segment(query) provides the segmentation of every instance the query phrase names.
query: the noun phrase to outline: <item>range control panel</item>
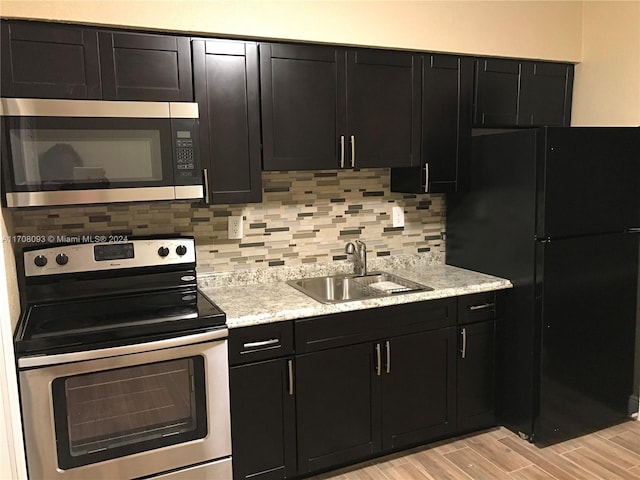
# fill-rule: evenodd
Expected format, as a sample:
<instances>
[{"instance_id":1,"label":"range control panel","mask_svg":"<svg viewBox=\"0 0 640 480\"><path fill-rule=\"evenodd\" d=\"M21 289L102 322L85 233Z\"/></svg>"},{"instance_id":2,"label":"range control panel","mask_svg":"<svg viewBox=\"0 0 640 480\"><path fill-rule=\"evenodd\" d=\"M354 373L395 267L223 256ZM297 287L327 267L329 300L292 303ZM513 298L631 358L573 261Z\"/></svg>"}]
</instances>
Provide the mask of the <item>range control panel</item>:
<instances>
[{"instance_id":1,"label":"range control panel","mask_svg":"<svg viewBox=\"0 0 640 480\"><path fill-rule=\"evenodd\" d=\"M186 237L151 239L134 239L127 241L76 244L48 246L23 252L25 274L27 277L68 273L75 273L130 268L183 264L195 264L195 242L193 238Z\"/></svg>"}]
</instances>

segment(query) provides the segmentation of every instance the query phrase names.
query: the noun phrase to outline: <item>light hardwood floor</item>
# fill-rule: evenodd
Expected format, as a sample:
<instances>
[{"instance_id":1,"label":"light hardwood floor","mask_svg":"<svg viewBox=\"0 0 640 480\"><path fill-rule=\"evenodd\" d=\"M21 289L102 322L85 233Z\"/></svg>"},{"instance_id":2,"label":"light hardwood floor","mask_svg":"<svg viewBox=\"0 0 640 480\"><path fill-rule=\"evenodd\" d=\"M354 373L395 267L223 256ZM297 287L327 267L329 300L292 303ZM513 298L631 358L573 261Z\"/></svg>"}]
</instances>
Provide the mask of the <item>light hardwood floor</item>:
<instances>
[{"instance_id":1,"label":"light hardwood floor","mask_svg":"<svg viewBox=\"0 0 640 480\"><path fill-rule=\"evenodd\" d=\"M539 448L526 442L505 428L496 428L473 435L443 441L313 477L313 480L509 480L517 479L524 480L601 480L640 479L640 421L629 421L622 424L588 435L543 448Z\"/></svg>"}]
</instances>

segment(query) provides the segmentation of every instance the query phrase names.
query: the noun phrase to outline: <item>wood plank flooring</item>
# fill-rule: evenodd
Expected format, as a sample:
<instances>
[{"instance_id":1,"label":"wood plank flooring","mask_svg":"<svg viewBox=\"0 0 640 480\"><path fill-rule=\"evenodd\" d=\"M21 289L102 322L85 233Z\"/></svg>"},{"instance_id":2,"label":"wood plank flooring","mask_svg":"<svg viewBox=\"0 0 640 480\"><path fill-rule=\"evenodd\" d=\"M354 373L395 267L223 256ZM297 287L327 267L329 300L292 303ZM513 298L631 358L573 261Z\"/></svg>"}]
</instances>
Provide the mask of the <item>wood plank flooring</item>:
<instances>
[{"instance_id":1,"label":"wood plank flooring","mask_svg":"<svg viewBox=\"0 0 640 480\"><path fill-rule=\"evenodd\" d=\"M623 480L640 479L640 421L629 421L595 433L543 448L539 448L523 440L508 430L502 427L484 431L477 434L443 441L313 477L313 480L529 480Z\"/></svg>"}]
</instances>

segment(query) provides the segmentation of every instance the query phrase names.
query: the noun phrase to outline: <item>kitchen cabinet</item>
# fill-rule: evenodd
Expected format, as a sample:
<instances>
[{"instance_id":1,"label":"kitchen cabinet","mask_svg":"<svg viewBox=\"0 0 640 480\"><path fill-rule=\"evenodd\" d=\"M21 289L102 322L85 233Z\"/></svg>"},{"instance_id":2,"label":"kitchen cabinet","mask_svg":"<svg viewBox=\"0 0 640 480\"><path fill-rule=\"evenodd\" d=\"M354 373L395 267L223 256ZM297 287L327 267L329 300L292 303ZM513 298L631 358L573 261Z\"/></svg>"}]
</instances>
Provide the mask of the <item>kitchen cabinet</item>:
<instances>
[{"instance_id":1,"label":"kitchen cabinet","mask_svg":"<svg viewBox=\"0 0 640 480\"><path fill-rule=\"evenodd\" d=\"M429 54L422 57L422 139L421 160L417 167L399 168L391 168L391 191L407 193L441 193L463 191L468 187L468 182L471 140L471 125L473 82L473 60L465 57Z\"/></svg>"},{"instance_id":2,"label":"kitchen cabinet","mask_svg":"<svg viewBox=\"0 0 640 480\"><path fill-rule=\"evenodd\" d=\"M380 407L380 383L375 374L376 363L372 343L362 343L296 356L298 452L300 474L311 472L369 457L381 450Z\"/></svg>"},{"instance_id":3,"label":"kitchen cabinet","mask_svg":"<svg viewBox=\"0 0 640 480\"><path fill-rule=\"evenodd\" d=\"M92 99L101 99L101 84L98 48L97 31L79 26L12 21L3 21L0 26L1 30L1 97Z\"/></svg>"},{"instance_id":4,"label":"kitchen cabinet","mask_svg":"<svg viewBox=\"0 0 640 480\"><path fill-rule=\"evenodd\" d=\"M420 150L420 100L421 96L419 56L411 53L365 49L349 49L334 47L273 44L260 44L260 66L263 142L263 170L295 170L381 167L418 165Z\"/></svg>"},{"instance_id":5,"label":"kitchen cabinet","mask_svg":"<svg viewBox=\"0 0 640 480\"><path fill-rule=\"evenodd\" d=\"M194 39L192 43L195 98L199 105L200 121L200 148L206 186L205 202L213 204L226 204L260 202L262 198L259 85L257 44L252 42Z\"/></svg>"},{"instance_id":6,"label":"kitchen cabinet","mask_svg":"<svg viewBox=\"0 0 640 480\"><path fill-rule=\"evenodd\" d=\"M180 36L109 31L83 26L21 21L2 21L2 96L11 97L153 101L193 101L193 95L189 38Z\"/></svg>"},{"instance_id":7,"label":"kitchen cabinet","mask_svg":"<svg viewBox=\"0 0 640 480\"><path fill-rule=\"evenodd\" d=\"M475 71L474 114L474 127L518 127L541 126L570 126L573 76L573 65L560 63L525 61L518 60L486 58L476 60Z\"/></svg>"},{"instance_id":8,"label":"kitchen cabinet","mask_svg":"<svg viewBox=\"0 0 640 480\"><path fill-rule=\"evenodd\" d=\"M496 424L495 400L496 396L496 343L497 303L495 291L458 297L458 327L457 384L456 394L457 404L457 433L467 432L487 428Z\"/></svg>"},{"instance_id":9,"label":"kitchen cabinet","mask_svg":"<svg viewBox=\"0 0 640 480\"><path fill-rule=\"evenodd\" d=\"M392 450L425 442L429 440L443 437L455 431L456 347L455 328L445 328L386 339L380 343L384 360L381 376L382 386L382 447L384 451Z\"/></svg>"},{"instance_id":10,"label":"kitchen cabinet","mask_svg":"<svg viewBox=\"0 0 640 480\"><path fill-rule=\"evenodd\" d=\"M254 327L232 329L229 336L230 386L233 462L234 479L262 479L266 480L288 478L295 475L296 469L294 364L293 355L293 333L291 321Z\"/></svg>"},{"instance_id":11,"label":"kitchen cabinet","mask_svg":"<svg viewBox=\"0 0 640 480\"><path fill-rule=\"evenodd\" d=\"M456 299L444 299L347 313L296 321L296 349L297 423L299 473L303 474L363 459L379 453L425 442L452 433L455 427L455 364L456 350L455 327L446 327L455 321Z\"/></svg>"},{"instance_id":12,"label":"kitchen cabinet","mask_svg":"<svg viewBox=\"0 0 640 480\"><path fill-rule=\"evenodd\" d=\"M101 31L98 35L100 55L100 64L102 79L102 98L106 100L158 101L176 101L193 102L190 41L188 37L165 35Z\"/></svg>"}]
</instances>

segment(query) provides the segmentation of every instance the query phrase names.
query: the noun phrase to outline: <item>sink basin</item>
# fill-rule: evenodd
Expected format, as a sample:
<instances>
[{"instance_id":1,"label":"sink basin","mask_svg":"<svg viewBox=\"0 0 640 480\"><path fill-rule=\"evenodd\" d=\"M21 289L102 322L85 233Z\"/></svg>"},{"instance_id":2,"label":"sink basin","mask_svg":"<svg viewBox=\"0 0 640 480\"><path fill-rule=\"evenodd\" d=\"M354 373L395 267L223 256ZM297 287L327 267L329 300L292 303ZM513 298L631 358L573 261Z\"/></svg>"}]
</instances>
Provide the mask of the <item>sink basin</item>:
<instances>
[{"instance_id":1,"label":"sink basin","mask_svg":"<svg viewBox=\"0 0 640 480\"><path fill-rule=\"evenodd\" d=\"M433 290L432 288L405 279L385 272L377 272L362 276L350 274L293 280L286 283L322 303L336 303L348 301L385 297L391 295Z\"/></svg>"}]
</instances>

